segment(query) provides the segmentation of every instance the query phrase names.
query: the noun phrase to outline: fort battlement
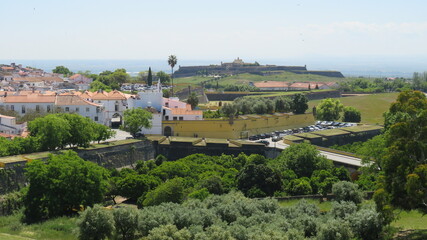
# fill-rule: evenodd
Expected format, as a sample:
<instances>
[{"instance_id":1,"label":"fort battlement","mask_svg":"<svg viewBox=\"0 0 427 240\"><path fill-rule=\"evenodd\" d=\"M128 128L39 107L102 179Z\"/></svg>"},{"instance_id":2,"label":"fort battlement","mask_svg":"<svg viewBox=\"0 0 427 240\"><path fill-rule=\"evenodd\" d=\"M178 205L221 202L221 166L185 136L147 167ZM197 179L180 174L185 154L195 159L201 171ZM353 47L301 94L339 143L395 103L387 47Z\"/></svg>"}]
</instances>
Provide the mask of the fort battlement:
<instances>
[{"instance_id":1,"label":"fort battlement","mask_svg":"<svg viewBox=\"0 0 427 240\"><path fill-rule=\"evenodd\" d=\"M344 77L341 72L337 71L313 71L307 70L306 66L288 66L266 65L260 65L257 63L245 63L240 59L238 58L231 63L222 63L219 65L193 66L179 66L178 70L174 72L174 76L178 78L181 77L187 77L199 75L221 75L228 74L232 75L236 74L249 73L258 74L263 72L282 71L292 72L298 74L311 74L332 77L342 78Z\"/></svg>"}]
</instances>

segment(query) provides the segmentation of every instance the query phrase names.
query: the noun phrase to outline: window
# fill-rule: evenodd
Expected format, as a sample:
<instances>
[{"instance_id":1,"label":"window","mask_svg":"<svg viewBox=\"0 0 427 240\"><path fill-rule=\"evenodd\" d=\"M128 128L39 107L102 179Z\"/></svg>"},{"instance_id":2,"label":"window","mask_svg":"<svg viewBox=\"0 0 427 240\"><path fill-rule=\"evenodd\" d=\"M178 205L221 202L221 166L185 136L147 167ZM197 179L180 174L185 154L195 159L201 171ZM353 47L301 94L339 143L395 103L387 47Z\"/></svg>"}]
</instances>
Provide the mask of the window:
<instances>
[{"instance_id":1,"label":"window","mask_svg":"<svg viewBox=\"0 0 427 240\"><path fill-rule=\"evenodd\" d=\"M14 111L14 105L11 105L11 110Z\"/></svg>"},{"instance_id":2,"label":"window","mask_svg":"<svg viewBox=\"0 0 427 240\"><path fill-rule=\"evenodd\" d=\"M47 112L50 112L51 110L51 106L49 104L47 107Z\"/></svg>"},{"instance_id":3,"label":"window","mask_svg":"<svg viewBox=\"0 0 427 240\"><path fill-rule=\"evenodd\" d=\"M95 116L94 119L94 121L98 121L98 116Z\"/></svg>"},{"instance_id":4,"label":"window","mask_svg":"<svg viewBox=\"0 0 427 240\"><path fill-rule=\"evenodd\" d=\"M68 112L69 112L69 107L65 107L65 111Z\"/></svg>"},{"instance_id":5,"label":"window","mask_svg":"<svg viewBox=\"0 0 427 240\"><path fill-rule=\"evenodd\" d=\"M119 111L118 108L119 110L119 106L116 102L115 107L115 111Z\"/></svg>"},{"instance_id":6,"label":"window","mask_svg":"<svg viewBox=\"0 0 427 240\"><path fill-rule=\"evenodd\" d=\"M76 107L76 112L79 112L79 107Z\"/></svg>"},{"instance_id":7,"label":"window","mask_svg":"<svg viewBox=\"0 0 427 240\"><path fill-rule=\"evenodd\" d=\"M25 114L26 112L25 105L22 105L22 114Z\"/></svg>"},{"instance_id":8,"label":"window","mask_svg":"<svg viewBox=\"0 0 427 240\"><path fill-rule=\"evenodd\" d=\"M173 120L177 120L177 117L173 117Z\"/></svg>"},{"instance_id":9,"label":"window","mask_svg":"<svg viewBox=\"0 0 427 240\"><path fill-rule=\"evenodd\" d=\"M36 111L39 112L40 110L40 106L38 105L36 105Z\"/></svg>"},{"instance_id":10,"label":"window","mask_svg":"<svg viewBox=\"0 0 427 240\"><path fill-rule=\"evenodd\" d=\"M86 107L86 112L89 112L90 111L89 107Z\"/></svg>"},{"instance_id":11,"label":"window","mask_svg":"<svg viewBox=\"0 0 427 240\"><path fill-rule=\"evenodd\" d=\"M100 108L98 106L96 109L97 114L98 113L100 112Z\"/></svg>"},{"instance_id":12,"label":"window","mask_svg":"<svg viewBox=\"0 0 427 240\"><path fill-rule=\"evenodd\" d=\"M183 120L183 117L179 117L179 120Z\"/></svg>"},{"instance_id":13,"label":"window","mask_svg":"<svg viewBox=\"0 0 427 240\"><path fill-rule=\"evenodd\" d=\"M165 105L167 107L169 107L169 102L166 102Z\"/></svg>"},{"instance_id":14,"label":"window","mask_svg":"<svg viewBox=\"0 0 427 240\"><path fill-rule=\"evenodd\" d=\"M165 120L169 120L169 116L165 116Z\"/></svg>"}]
</instances>

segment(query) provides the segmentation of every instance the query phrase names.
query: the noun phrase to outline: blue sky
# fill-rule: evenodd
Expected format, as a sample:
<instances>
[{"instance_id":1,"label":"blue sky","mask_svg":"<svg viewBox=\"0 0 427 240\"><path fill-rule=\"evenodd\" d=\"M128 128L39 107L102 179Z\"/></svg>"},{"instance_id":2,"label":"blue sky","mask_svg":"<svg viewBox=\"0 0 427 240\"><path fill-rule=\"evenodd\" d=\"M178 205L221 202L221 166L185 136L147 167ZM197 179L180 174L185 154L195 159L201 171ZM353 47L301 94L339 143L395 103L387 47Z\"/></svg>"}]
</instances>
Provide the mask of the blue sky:
<instances>
[{"instance_id":1,"label":"blue sky","mask_svg":"<svg viewBox=\"0 0 427 240\"><path fill-rule=\"evenodd\" d=\"M250 60L269 59L329 59L333 58L358 59L380 58L427 59L427 13L427 1L419 0L404 1L390 0L301 0L283 1L267 0L262 1L220 0L213 1L191 0L158 0L152 1L138 0L63 0L22 0L18 1L2 1L0 15L2 20L0 42L0 59L163 59L172 54L176 54L181 59L208 59L231 60L237 57Z\"/></svg>"}]
</instances>

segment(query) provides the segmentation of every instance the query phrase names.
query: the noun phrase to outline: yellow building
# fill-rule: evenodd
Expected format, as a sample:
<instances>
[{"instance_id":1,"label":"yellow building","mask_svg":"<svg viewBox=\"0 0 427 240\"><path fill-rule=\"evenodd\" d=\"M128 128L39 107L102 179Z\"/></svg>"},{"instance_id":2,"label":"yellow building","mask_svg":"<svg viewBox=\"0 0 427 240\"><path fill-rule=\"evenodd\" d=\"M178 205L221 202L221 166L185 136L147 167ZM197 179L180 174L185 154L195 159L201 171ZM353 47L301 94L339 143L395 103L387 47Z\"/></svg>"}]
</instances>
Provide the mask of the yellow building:
<instances>
[{"instance_id":1,"label":"yellow building","mask_svg":"<svg viewBox=\"0 0 427 240\"><path fill-rule=\"evenodd\" d=\"M305 126L314 124L315 120L311 113L295 115L291 113L277 113L269 115L246 115L240 116L236 119L232 120L205 120L183 121L163 121L163 135L170 136L194 137L213 138L225 138L232 139L247 138L248 136L280 130L303 127Z\"/></svg>"}]
</instances>

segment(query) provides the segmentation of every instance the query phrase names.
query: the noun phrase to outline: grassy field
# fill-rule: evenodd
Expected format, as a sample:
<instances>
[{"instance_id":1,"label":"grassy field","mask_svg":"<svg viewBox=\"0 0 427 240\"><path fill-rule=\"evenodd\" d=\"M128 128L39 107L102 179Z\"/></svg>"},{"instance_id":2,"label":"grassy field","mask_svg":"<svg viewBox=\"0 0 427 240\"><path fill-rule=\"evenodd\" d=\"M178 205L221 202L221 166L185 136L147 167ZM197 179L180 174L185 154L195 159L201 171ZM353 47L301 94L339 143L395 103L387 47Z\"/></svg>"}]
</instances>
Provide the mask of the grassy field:
<instances>
[{"instance_id":1,"label":"grassy field","mask_svg":"<svg viewBox=\"0 0 427 240\"><path fill-rule=\"evenodd\" d=\"M391 103L395 101L399 93L384 93L380 94L375 94L359 96L345 97L338 99L346 106L352 106L356 108L361 111L362 119L362 123L377 124L383 124L384 120L383 117L383 113L389 109ZM309 102L309 109L312 109L313 106L317 106L321 100L315 100Z\"/></svg>"},{"instance_id":2,"label":"grassy field","mask_svg":"<svg viewBox=\"0 0 427 240\"><path fill-rule=\"evenodd\" d=\"M321 82L331 82L342 81L344 78L336 78L310 74L297 74L289 72L284 72L278 75L264 76L253 74L247 74L249 73L235 75L222 78L218 81L220 85L234 84L238 85L242 85L249 84L249 82L270 81L300 82L306 82L310 81ZM183 86L194 85L198 84L204 81L208 81L212 79L212 77L192 76L194 77L174 78L174 84L178 85L177 89Z\"/></svg>"},{"instance_id":3,"label":"grassy field","mask_svg":"<svg viewBox=\"0 0 427 240\"><path fill-rule=\"evenodd\" d=\"M423 216L422 214L417 211L413 211L406 212L408 211L403 211L395 212L398 214L398 218L394 223L393 221L392 226L402 228L402 230L415 229L427 229L427 216Z\"/></svg>"},{"instance_id":4,"label":"grassy field","mask_svg":"<svg viewBox=\"0 0 427 240\"><path fill-rule=\"evenodd\" d=\"M62 217L54 219L41 223L37 224L27 225L20 223L21 214L16 214L14 215L5 217L5 216L0 217L0 240L18 240L39 239L54 240L58 239L65 240L72 240L77 239L77 228L76 222L77 218Z\"/></svg>"}]
</instances>

